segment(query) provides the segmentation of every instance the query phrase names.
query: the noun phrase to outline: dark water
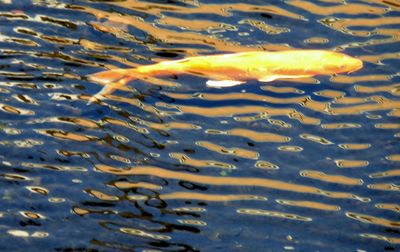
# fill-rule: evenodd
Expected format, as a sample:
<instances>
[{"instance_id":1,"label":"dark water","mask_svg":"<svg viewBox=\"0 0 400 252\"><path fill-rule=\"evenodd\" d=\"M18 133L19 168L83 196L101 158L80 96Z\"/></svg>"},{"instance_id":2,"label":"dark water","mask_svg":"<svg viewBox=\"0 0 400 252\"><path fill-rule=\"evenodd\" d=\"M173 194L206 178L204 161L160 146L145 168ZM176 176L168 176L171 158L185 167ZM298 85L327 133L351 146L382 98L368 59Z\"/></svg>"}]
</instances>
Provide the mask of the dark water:
<instances>
[{"instance_id":1,"label":"dark water","mask_svg":"<svg viewBox=\"0 0 400 252\"><path fill-rule=\"evenodd\" d=\"M396 0L369 0L350 1L330 0L308 1L222 1L200 0L150 1L127 0L116 1L0 0L0 251L362 251L398 251L400 247L400 119L400 43L400 2ZM127 90L119 90L103 102L87 105L87 100L102 87L85 79L88 74L119 67L129 67L197 55L255 50L282 50L287 48L336 50L363 59L365 68L353 74L292 80L281 80L265 85L254 81L240 86L222 89L208 88L202 78L190 76L169 77L164 79L180 83L181 87L163 87L139 81L132 82Z\"/></svg>"}]
</instances>

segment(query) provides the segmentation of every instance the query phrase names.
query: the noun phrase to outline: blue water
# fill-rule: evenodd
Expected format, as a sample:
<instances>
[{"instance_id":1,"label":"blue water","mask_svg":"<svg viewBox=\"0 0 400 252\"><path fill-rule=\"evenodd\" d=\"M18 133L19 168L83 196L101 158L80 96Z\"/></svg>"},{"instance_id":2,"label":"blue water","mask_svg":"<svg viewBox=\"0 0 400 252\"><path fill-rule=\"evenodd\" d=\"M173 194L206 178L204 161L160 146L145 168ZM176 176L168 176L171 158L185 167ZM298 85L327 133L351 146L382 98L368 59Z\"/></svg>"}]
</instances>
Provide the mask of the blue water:
<instances>
[{"instance_id":1,"label":"blue water","mask_svg":"<svg viewBox=\"0 0 400 252\"><path fill-rule=\"evenodd\" d=\"M400 110L398 65L399 61L399 3L395 1L350 1L344 9L341 1L154 1L39 1L1 0L0 8L0 251L311 251L398 251L400 242L399 149ZM207 87L205 78L187 75L162 77L182 85L178 88L153 85L140 80L132 81L128 90L117 90L104 101L87 104L88 99L103 87L87 79L89 74L115 68L123 68L192 56L255 50L284 50L289 48L335 50L363 59L364 68L354 73L294 80L278 80L271 83L252 81L239 86L221 89Z\"/></svg>"}]
</instances>

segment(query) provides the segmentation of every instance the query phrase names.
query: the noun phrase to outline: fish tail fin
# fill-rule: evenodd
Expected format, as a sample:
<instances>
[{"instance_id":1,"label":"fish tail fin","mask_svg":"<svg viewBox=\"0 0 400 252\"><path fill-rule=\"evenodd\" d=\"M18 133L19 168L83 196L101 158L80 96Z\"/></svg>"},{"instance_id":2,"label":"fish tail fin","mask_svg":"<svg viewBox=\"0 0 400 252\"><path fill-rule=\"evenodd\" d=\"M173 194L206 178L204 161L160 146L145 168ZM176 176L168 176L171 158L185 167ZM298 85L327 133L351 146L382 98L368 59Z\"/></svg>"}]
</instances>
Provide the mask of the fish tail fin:
<instances>
[{"instance_id":1,"label":"fish tail fin","mask_svg":"<svg viewBox=\"0 0 400 252\"><path fill-rule=\"evenodd\" d=\"M94 82L99 83L105 85L99 92L94 95L89 99L88 104L90 104L96 101L102 100L106 95L112 93L116 89L124 89L123 87L131 80L135 79L134 75L131 70L128 75L126 69L118 69L114 70L110 70L97 73L89 75L88 79Z\"/></svg>"}]
</instances>

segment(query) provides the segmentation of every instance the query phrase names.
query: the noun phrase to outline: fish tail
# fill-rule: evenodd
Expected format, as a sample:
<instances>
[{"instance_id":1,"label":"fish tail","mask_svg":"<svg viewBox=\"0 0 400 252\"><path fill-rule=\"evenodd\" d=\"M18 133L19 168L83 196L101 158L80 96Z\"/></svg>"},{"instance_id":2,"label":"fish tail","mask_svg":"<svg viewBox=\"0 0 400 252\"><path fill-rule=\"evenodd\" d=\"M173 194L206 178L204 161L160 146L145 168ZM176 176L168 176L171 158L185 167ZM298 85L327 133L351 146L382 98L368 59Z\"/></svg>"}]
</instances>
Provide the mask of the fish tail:
<instances>
[{"instance_id":1,"label":"fish tail","mask_svg":"<svg viewBox=\"0 0 400 252\"><path fill-rule=\"evenodd\" d=\"M94 82L99 83L105 85L99 92L94 95L89 99L88 104L98 101L102 100L108 94L112 93L116 89L120 89L124 87L127 83L135 78L132 73L132 70L127 74L125 69L118 69L114 70L110 70L97 73L89 75L88 79Z\"/></svg>"}]
</instances>

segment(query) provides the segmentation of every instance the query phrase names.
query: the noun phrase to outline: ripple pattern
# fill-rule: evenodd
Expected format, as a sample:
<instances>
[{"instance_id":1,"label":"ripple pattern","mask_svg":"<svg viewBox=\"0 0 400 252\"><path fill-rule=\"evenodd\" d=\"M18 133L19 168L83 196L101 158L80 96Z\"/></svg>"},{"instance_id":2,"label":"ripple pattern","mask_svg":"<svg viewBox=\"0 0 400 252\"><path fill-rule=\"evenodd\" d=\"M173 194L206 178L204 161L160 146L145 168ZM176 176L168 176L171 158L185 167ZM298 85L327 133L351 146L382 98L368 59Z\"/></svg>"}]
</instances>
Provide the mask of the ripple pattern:
<instances>
[{"instance_id":1,"label":"ripple pattern","mask_svg":"<svg viewBox=\"0 0 400 252\"><path fill-rule=\"evenodd\" d=\"M0 251L20 251L25 246L40 251L214 251L222 249L228 251L379 251L400 249L400 172L399 168L400 106L400 4L397 0L317 1L296 0L278 1L223 1L184 0L164 1L140 0L107 1L63 0L0 0L0 194L2 202L0 209ZM86 79L87 75L107 69L124 68L199 55L257 50L287 50L291 49L323 49L340 51L359 58L364 62L363 70L350 74L322 77L279 80L268 84L251 81L243 85L222 89L207 88L205 79L198 76L169 76L161 78L139 78L101 101L87 104L91 96L103 87Z\"/></svg>"}]
</instances>

